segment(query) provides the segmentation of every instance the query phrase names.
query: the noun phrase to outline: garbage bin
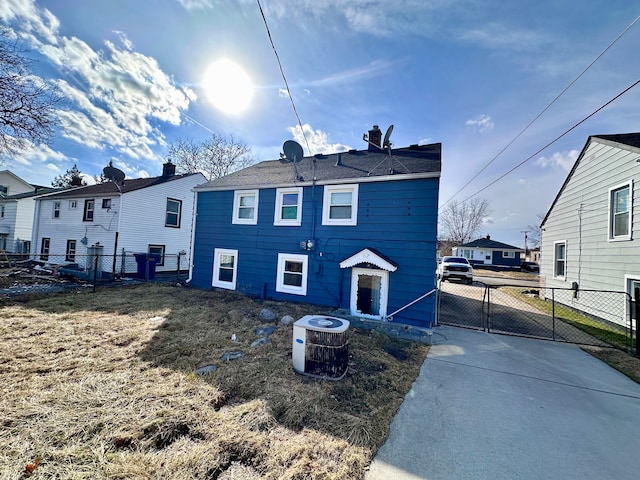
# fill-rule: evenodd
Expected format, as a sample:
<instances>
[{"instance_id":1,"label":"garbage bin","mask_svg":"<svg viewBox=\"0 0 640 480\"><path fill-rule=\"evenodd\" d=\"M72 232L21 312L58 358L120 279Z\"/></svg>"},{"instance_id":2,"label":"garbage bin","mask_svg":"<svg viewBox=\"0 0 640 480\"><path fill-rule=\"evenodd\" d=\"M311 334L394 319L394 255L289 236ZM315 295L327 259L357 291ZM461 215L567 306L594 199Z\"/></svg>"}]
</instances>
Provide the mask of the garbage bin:
<instances>
[{"instance_id":1,"label":"garbage bin","mask_svg":"<svg viewBox=\"0 0 640 480\"><path fill-rule=\"evenodd\" d=\"M150 280L155 279L156 265L159 259L159 255L155 254L141 253L133 253L136 259L137 265L137 274L138 278Z\"/></svg>"}]
</instances>

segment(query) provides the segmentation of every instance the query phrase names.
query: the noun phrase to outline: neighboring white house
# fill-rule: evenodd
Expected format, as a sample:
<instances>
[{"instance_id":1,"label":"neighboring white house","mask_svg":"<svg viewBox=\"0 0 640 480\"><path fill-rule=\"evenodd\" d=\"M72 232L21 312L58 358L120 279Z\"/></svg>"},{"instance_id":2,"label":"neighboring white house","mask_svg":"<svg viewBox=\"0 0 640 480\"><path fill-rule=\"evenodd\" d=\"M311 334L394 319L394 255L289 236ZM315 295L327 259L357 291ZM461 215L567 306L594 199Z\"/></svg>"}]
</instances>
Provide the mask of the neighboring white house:
<instances>
[{"instance_id":1,"label":"neighboring white house","mask_svg":"<svg viewBox=\"0 0 640 480\"><path fill-rule=\"evenodd\" d=\"M595 290L633 292L634 287L640 286L640 241L637 237L640 230L640 208L635 207L638 197L635 193L640 176L640 133L590 136L541 224L541 263L540 274L544 279L546 287L559 287ZM576 294L572 302L580 309L580 295ZM621 314L609 308L611 316ZM621 323L620 317L612 320Z\"/></svg>"},{"instance_id":2,"label":"neighboring white house","mask_svg":"<svg viewBox=\"0 0 640 480\"><path fill-rule=\"evenodd\" d=\"M0 251L5 251L9 253L29 254L31 242L35 203L34 197L43 193L53 191L53 189L30 184L9 171L3 169L0 173Z\"/></svg>"},{"instance_id":3,"label":"neighboring white house","mask_svg":"<svg viewBox=\"0 0 640 480\"><path fill-rule=\"evenodd\" d=\"M137 253L152 253L160 256L156 269L160 271L175 271L178 267L176 258L180 252L180 270L186 270L189 266L189 256L192 234L194 187L207 181L201 173L180 175L175 175L175 166L168 162L164 167L163 176L157 177L125 180L75 188L39 197L36 201L36 210L32 236L34 258L54 263L75 263L85 268L87 256L95 253L108 256ZM121 266L114 261L110 263L103 259L101 270L106 272L119 271ZM135 271L135 264L126 268Z\"/></svg>"},{"instance_id":4,"label":"neighboring white house","mask_svg":"<svg viewBox=\"0 0 640 480\"><path fill-rule=\"evenodd\" d=\"M465 257L473 264L495 265L498 266L519 267L521 262L520 256L524 249L493 240L488 234L487 236L462 245L457 246L452 248L452 255Z\"/></svg>"}]
</instances>

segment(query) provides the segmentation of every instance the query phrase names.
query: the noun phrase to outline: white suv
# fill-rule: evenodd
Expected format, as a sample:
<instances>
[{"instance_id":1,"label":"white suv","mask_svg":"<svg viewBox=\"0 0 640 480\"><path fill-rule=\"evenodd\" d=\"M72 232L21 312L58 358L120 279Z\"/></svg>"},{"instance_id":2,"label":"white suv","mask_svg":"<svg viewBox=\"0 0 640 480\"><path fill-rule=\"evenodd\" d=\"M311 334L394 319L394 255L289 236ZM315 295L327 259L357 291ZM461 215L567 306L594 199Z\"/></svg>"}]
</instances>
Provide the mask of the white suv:
<instances>
[{"instance_id":1,"label":"white suv","mask_svg":"<svg viewBox=\"0 0 640 480\"><path fill-rule=\"evenodd\" d=\"M440 259L436 273L437 277L443 281L454 278L462 280L469 284L473 283L473 268L466 258L454 256L445 256Z\"/></svg>"}]
</instances>

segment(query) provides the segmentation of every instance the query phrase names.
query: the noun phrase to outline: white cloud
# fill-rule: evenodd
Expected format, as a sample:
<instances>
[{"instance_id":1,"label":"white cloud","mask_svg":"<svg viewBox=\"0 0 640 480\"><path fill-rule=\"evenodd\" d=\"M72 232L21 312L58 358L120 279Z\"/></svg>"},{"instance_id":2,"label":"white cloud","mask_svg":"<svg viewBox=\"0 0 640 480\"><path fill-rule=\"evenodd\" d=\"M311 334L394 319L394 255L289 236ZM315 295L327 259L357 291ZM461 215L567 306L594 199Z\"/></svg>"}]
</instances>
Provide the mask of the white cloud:
<instances>
[{"instance_id":1,"label":"white cloud","mask_svg":"<svg viewBox=\"0 0 640 480\"><path fill-rule=\"evenodd\" d=\"M59 36L58 31L59 21L48 11L37 7L33 1L10 0L0 6L0 15L19 24L21 37L29 42L31 48L38 51L53 63L68 80L58 79L54 83L69 107L58 112L62 128L61 135L83 145L97 149L111 148L133 158L154 158L153 145L162 144L164 139L160 130L153 127L151 122L156 120L174 125L181 124L181 115L197 97L191 89L176 87L154 58L132 50L133 46L124 32L116 31L119 39L119 45L106 40L103 49L96 50L82 40L75 37Z\"/></svg>"},{"instance_id":2,"label":"white cloud","mask_svg":"<svg viewBox=\"0 0 640 480\"><path fill-rule=\"evenodd\" d=\"M190 11L195 10L202 9L200 10L208 9L212 9L215 3L214 0L177 0L185 9Z\"/></svg>"},{"instance_id":3,"label":"white cloud","mask_svg":"<svg viewBox=\"0 0 640 480\"><path fill-rule=\"evenodd\" d=\"M570 171L579 155L579 151L575 149L567 152L556 152L549 157L539 157L536 161L536 165L537 165L543 168L549 168L553 169L560 168L566 172Z\"/></svg>"},{"instance_id":4,"label":"white cloud","mask_svg":"<svg viewBox=\"0 0 640 480\"><path fill-rule=\"evenodd\" d=\"M283 88L279 88L278 91L278 93L279 97L284 98L288 98L290 97L288 92L287 90Z\"/></svg>"},{"instance_id":5,"label":"white cloud","mask_svg":"<svg viewBox=\"0 0 640 480\"><path fill-rule=\"evenodd\" d=\"M328 134L320 130L314 130L309 124L304 124L302 129L298 126L288 128L288 129L296 141L302 145L305 150L307 155L312 155L320 153L331 154L329 153L343 152L348 150L352 147L337 143L331 143L329 139ZM308 151L309 148L311 152Z\"/></svg>"},{"instance_id":6,"label":"white cloud","mask_svg":"<svg viewBox=\"0 0 640 480\"><path fill-rule=\"evenodd\" d=\"M485 133L490 131L494 129L494 124L490 116L484 114L480 114L474 119L467 120L465 123L468 126L473 128L481 133Z\"/></svg>"}]
</instances>

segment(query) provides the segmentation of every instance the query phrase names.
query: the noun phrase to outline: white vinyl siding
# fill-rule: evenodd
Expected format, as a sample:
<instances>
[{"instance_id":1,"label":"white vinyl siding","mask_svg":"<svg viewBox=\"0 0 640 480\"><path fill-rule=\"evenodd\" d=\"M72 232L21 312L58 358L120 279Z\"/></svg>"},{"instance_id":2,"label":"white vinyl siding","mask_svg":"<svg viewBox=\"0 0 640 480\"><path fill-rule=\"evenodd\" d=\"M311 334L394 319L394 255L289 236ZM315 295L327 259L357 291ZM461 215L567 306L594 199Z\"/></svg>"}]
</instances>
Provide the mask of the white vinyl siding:
<instances>
[{"instance_id":1,"label":"white vinyl siding","mask_svg":"<svg viewBox=\"0 0 640 480\"><path fill-rule=\"evenodd\" d=\"M238 191L234 192L233 216L232 223L237 224L256 225L258 216L258 205L259 197L258 190L246 190L244 191Z\"/></svg>"},{"instance_id":2,"label":"white vinyl siding","mask_svg":"<svg viewBox=\"0 0 640 480\"><path fill-rule=\"evenodd\" d=\"M308 256L295 254L284 254L280 253L278 257L276 291L286 293L301 295L307 295Z\"/></svg>"}]
</instances>

